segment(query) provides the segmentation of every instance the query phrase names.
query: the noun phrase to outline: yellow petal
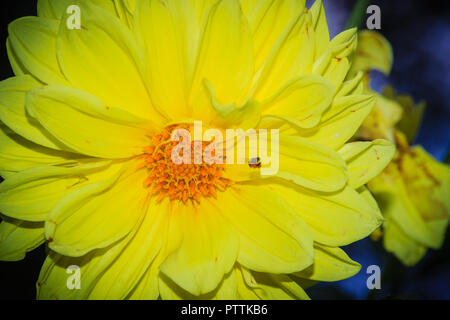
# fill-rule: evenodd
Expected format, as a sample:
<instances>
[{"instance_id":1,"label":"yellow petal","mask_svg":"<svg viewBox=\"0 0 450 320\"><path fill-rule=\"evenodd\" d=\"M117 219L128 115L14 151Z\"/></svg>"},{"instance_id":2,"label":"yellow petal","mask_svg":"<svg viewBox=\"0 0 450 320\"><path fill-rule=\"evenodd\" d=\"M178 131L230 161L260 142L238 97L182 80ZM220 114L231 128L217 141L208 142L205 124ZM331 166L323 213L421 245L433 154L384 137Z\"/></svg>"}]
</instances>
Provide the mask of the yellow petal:
<instances>
[{"instance_id":1,"label":"yellow petal","mask_svg":"<svg viewBox=\"0 0 450 320\"><path fill-rule=\"evenodd\" d=\"M427 251L427 248L416 241L412 238L408 237L398 226L396 222L390 219L385 221L384 228L384 235L383 242L385 249L389 252L391 252L407 266L414 266L419 261L423 258Z\"/></svg>"},{"instance_id":2,"label":"yellow petal","mask_svg":"<svg viewBox=\"0 0 450 320\"><path fill-rule=\"evenodd\" d=\"M256 81L256 86L254 94L254 98L259 101L263 101L271 97L291 80L311 70L313 61L314 47L311 22L311 15L304 13L300 9L300 14L291 22L274 45L263 66L260 72L261 74Z\"/></svg>"},{"instance_id":3,"label":"yellow petal","mask_svg":"<svg viewBox=\"0 0 450 320\"><path fill-rule=\"evenodd\" d=\"M76 155L46 148L31 142L14 133L8 128L3 125L0 125L0 170L5 171L19 171L36 166L51 165L57 165L74 163Z\"/></svg>"},{"instance_id":4,"label":"yellow petal","mask_svg":"<svg viewBox=\"0 0 450 320\"><path fill-rule=\"evenodd\" d=\"M162 257L161 251L158 256L154 259L152 263L137 284L130 293L127 298L131 300L155 300L160 297L162 288L160 283L160 272L159 268L162 261L161 255Z\"/></svg>"},{"instance_id":5,"label":"yellow petal","mask_svg":"<svg viewBox=\"0 0 450 320\"><path fill-rule=\"evenodd\" d=\"M320 281L338 281L352 277L359 272L361 268L360 264L350 259L342 249L338 248L327 247L316 243L314 246L314 264L308 268L293 275L297 277Z\"/></svg>"},{"instance_id":6,"label":"yellow petal","mask_svg":"<svg viewBox=\"0 0 450 320\"><path fill-rule=\"evenodd\" d=\"M222 105L232 104L243 105L248 98L252 76L254 71L251 35L246 18L241 11L238 0L219 0L210 9L201 34L201 42L197 59L197 63L194 73L190 104L194 112L194 118L199 117L203 119L208 119L209 105L208 93L203 84L205 78L214 86L216 99Z\"/></svg>"},{"instance_id":7,"label":"yellow petal","mask_svg":"<svg viewBox=\"0 0 450 320\"><path fill-rule=\"evenodd\" d=\"M207 19L208 13L211 7L216 1L217 0L190 0L190 1L195 9L196 10L196 14L199 26L202 26L205 20Z\"/></svg>"},{"instance_id":8,"label":"yellow petal","mask_svg":"<svg viewBox=\"0 0 450 320\"><path fill-rule=\"evenodd\" d=\"M312 264L312 242L308 228L302 219L298 216L286 205L282 199L261 186L242 185L233 189L229 189L225 192L218 194L217 209L234 227L239 232L240 238L238 259L239 263L255 271L277 273L288 273L301 270Z\"/></svg>"},{"instance_id":9,"label":"yellow petal","mask_svg":"<svg viewBox=\"0 0 450 320\"><path fill-rule=\"evenodd\" d=\"M279 160L280 166L277 176L295 183L304 187L319 191L330 192L336 191L342 189L346 184L348 177L347 169L344 161L339 154L329 148L300 137L290 136L280 136Z\"/></svg>"},{"instance_id":10,"label":"yellow petal","mask_svg":"<svg viewBox=\"0 0 450 320\"><path fill-rule=\"evenodd\" d=\"M86 91L97 96L108 106L118 106L135 115L152 120L156 122L161 120L159 113L153 108L146 88L142 79L143 62L140 57L139 52L132 33L117 18L107 11L87 1L79 4L81 12L81 29L70 30L63 23L59 30L57 42L57 51L58 61L65 76L73 86ZM68 14L64 14L63 20L68 19Z\"/></svg>"},{"instance_id":11,"label":"yellow petal","mask_svg":"<svg viewBox=\"0 0 450 320\"><path fill-rule=\"evenodd\" d=\"M156 300L159 296L170 295L169 299L177 299L176 296L183 293L192 298L192 295L178 286L169 278L160 272L160 266L165 260L167 256L179 249L182 241L183 220L179 218L181 212L185 212L186 206L181 202L173 202L175 203L170 203L164 212L168 217L169 222L163 238L167 240L163 242L163 246L157 256L147 270L139 283L130 294L128 298L135 300L149 299ZM164 281L160 277L165 277ZM169 285L173 283L173 287Z\"/></svg>"},{"instance_id":12,"label":"yellow petal","mask_svg":"<svg viewBox=\"0 0 450 320\"><path fill-rule=\"evenodd\" d=\"M39 17L49 18L56 19L60 19L63 14L71 3L73 1L69 0L38 0L37 7L37 12Z\"/></svg>"},{"instance_id":13,"label":"yellow petal","mask_svg":"<svg viewBox=\"0 0 450 320\"><path fill-rule=\"evenodd\" d=\"M303 128L311 128L319 123L323 112L329 107L332 101L334 88L329 81L321 77L312 75L301 76L290 82L271 98L263 103L263 111L266 118L275 117L291 117L298 121L298 125ZM259 125L263 128L268 128L272 127L266 121Z\"/></svg>"},{"instance_id":14,"label":"yellow petal","mask_svg":"<svg viewBox=\"0 0 450 320\"><path fill-rule=\"evenodd\" d=\"M162 274L157 280L159 284L160 293L163 300L238 300L238 287L235 268L233 268L231 272L226 275L222 280L218 287L212 292L202 295L196 296L184 290L168 278Z\"/></svg>"},{"instance_id":15,"label":"yellow petal","mask_svg":"<svg viewBox=\"0 0 450 320\"><path fill-rule=\"evenodd\" d=\"M17 261L22 260L29 251L33 250L45 241L43 223L31 223L7 219L0 222L0 261Z\"/></svg>"},{"instance_id":16,"label":"yellow petal","mask_svg":"<svg viewBox=\"0 0 450 320\"><path fill-rule=\"evenodd\" d=\"M0 185L0 209L3 214L18 219L28 221L45 221L51 210L62 197L72 191L86 184L87 182L92 183L96 180L96 172L104 169L109 165L108 161L94 163L69 167L48 166L44 167L35 167L21 171L5 179Z\"/></svg>"},{"instance_id":17,"label":"yellow petal","mask_svg":"<svg viewBox=\"0 0 450 320\"><path fill-rule=\"evenodd\" d=\"M358 72L354 77L347 80L343 83L341 87L336 94L336 98L345 96L356 95L362 94L364 91L364 85L363 78L364 74L362 72Z\"/></svg>"},{"instance_id":18,"label":"yellow petal","mask_svg":"<svg viewBox=\"0 0 450 320\"><path fill-rule=\"evenodd\" d=\"M167 258L161 266L161 271L182 288L194 295L198 295L205 294L214 290L222 280L225 274L229 272L236 261L239 243L239 239L236 233L222 217L218 213L217 208L209 201L205 199L199 207L191 208L187 208L179 212L177 219L181 219L180 224L182 228L183 239L178 249L167 257Z\"/></svg>"},{"instance_id":19,"label":"yellow petal","mask_svg":"<svg viewBox=\"0 0 450 320\"><path fill-rule=\"evenodd\" d=\"M394 142L395 140L395 127L399 121L403 116L403 112L401 106L396 101L379 94L373 91L366 89L366 92L376 95L376 103L370 115L364 121L358 132L358 136L368 140L381 139L387 139Z\"/></svg>"},{"instance_id":20,"label":"yellow petal","mask_svg":"<svg viewBox=\"0 0 450 320\"><path fill-rule=\"evenodd\" d=\"M145 170L135 170L136 164L131 163L124 165L120 172L106 180L84 186L68 194L58 202L46 220L45 231L51 249L65 255L77 257L85 254L92 250L105 247L122 238L130 232L140 216L146 211L148 204L148 192L142 184L147 176Z\"/></svg>"},{"instance_id":21,"label":"yellow petal","mask_svg":"<svg viewBox=\"0 0 450 320\"><path fill-rule=\"evenodd\" d=\"M18 58L11 48L10 40L8 39L7 38L6 45L7 53L10 64L13 71L14 75L19 76L21 76L27 73L23 65L21 65Z\"/></svg>"},{"instance_id":22,"label":"yellow petal","mask_svg":"<svg viewBox=\"0 0 450 320\"><path fill-rule=\"evenodd\" d=\"M450 167L448 164L442 163L437 160L421 146L416 146L412 148L412 153L416 158L417 164L422 165L423 172L427 177L427 178L433 182L436 187L431 190L433 191L428 193L432 198L438 199L441 205L436 204L436 207L430 206L434 209L428 210L422 207L420 211L432 211L425 215L426 220L433 220L433 217L439 217L446 216L442 213L445 212L450 216L450 197L447 196L450 194ZM437 207L442 207L439 214Z\"/></svg>"},{"instance_id":23,"label":"yellow petal","mask_svg":"<svg viewBox=\"0 0 450 320\"><path fill-rule=\"evenodd\" d=\"M357 28L352 28L342 32L335 36L329 44L329 51L332 52L334 57L338 58L342 58L350 56L353 53L357 46L358 41Z\"/></svg>"},{"instance_id":24,"label":"yellow petal","mask_svg":"<svg viewBox=\"0 0 450 320\"><path fill-rule=\"evenodd\" d=\"M241 300L258 300L260 299L253 289L247 285L242 271L241 270L242 266L241 268L238 264L235 270L235 276L237 284L237 289L238 299Z\"/></svg>"},{"instance_id":25,"label":"yellow petal","mask_svg":"<svg viewBox=\"0 0 450 320\"><path fill-rule=\"evenodd\" d=\"M236 106L235 104L221 105L217 100L214 87L209 81L205 79L204 84L208 91L211 102L211 107L214 111L209 122L210 127L216 128L239 129L247 130L248 129L255 128L261 120L261 105L252 99L249 99L243 106Z\"/></svg>"},{"instance_id":26,"label":"yellow petal","mask_svg":"<svg viewBox=\"0 0 450 320\"><path fill-rule=\"evenodd\" d=\"M9 25L9 42L11 50L23 70L30 74L40 81L47 84L66 84L67 82L61 72L58 63L56 53L56 39L60 25L58 21L53 19L33 17L25 17L16 20Z\"/></svg>"},{"instance_id":27,"label":"yellow petal","mask_svg":"<svg viewBox=\"0 0 450 320\"><path fill-rule=\"evenodd\" d=\"M312 16L314 29L315 51L315 60L325 52L328 47L330 40L328 25L324 8L322 0L316 0L310 9Z\"/></svg>"},{"instance_id":28,"label":"yellow petal","mask_svg":"<svg viewBox=\"0 0 450 320\"><path fill-rule=\"evenodd\" d=\"M269 274L254 272L243 267L241 268L245 284L257 295L259 299L270 300L291 300L296 299L309 300L309 297L299 285L287 275L283 275Z\"/></svg>"},{"instance_id":29,"label":"yellow petal","mask_svg":"<svg viewBox=\"0 0 450 320\"><path fill-rule=\"evenodd\" d=\"M275 183L271 182L268 189L284 199L289 206L306 222L311 231L314 241L318 242L325 245L334 247L347 245L366 237L381 225L383 219L378 208L373 207L370 203L353 189L348 187L339 192L330 194L313 192L299 187L293 184L279 182Z\"/></svg>"},{"instance_id":30,"label":"yellow petal","mask_svg":"<svg viewBox=\"0 0 450 320\"><path fill-rule=\"evenodd\" d=\"M317 74L321 75L325 78L331 81L331 83L335 86L336 90L341 86L343 82L347 75L350 65L350 64L347 58L338 58L330 56L326 57L326 59L328 61L327 68L322 72L317 72Z\"/></svg>"},{"instance_id":31,"label":"yellow petal","mask_svg":"<svg viewBox=\"0 0 450 320\"><path fill-rule=\"evenodd\" d=\"M38 122L27 114L25 107L26 93L32 88L40 86L40 84L30 76L24 75L25 76L14 77L0 82L0 120L15 132L25 138L40 145L57 150L61 149L62 145L56 139L52 138Z\"/></svg>"},{"instance_id":32,"label":"yellow petal","mask_svg":"<svg viewBox=\"0 0 450 320\"><path fill-rule=\"evenodd\" d=\"M105 272L114 262L120 255L124 248L128 243L133 234L131 233L122 240L110 246L103 249L95 250L81 257L74 258L62 255L50 250L42 267L36 287L37 291L37 299L48 300L87 299L99 276ZM80 274L80 289L72 290L68 290L68 281L70 276L67 271L70 266L78 266Z\"/></svg>"},{"instance_id":33,"label":"yellow petal","mask_svg":"<svg viewBox=\"0 0 450 320\"><path fill-rule=\"evenodd\" d=\"M406 145L400 140L400 136L397 134L400 153L398 164L398 169L401 175L406 191L408 195L412 194L417 195L409 198L412 204L420 214L424 222L428 224L434 221L448 220L450 216L450 199L448 196L450 188L450 166L441 163L435 159L420 146L413 147L405 150Z\"/></svg>"},{"instance_id":34,"label":"yellow petal","mask_svg":"<svg viewBox=\"0 0 450 320\"><path fill-rule=\"evenodd\" d=\"M136 29L146 53L149 92L153 103L162 113L172 120L182 119L187 117L190 113L188 106L188 97L196 56L199 39L199 28L196 18L195 10L189 0L139 1L136 13Z\"/></svg>"},{"instance_id":35,"label":"yellow petal","mask_svg":"<svg viewBox=\"0 0 450 320\"><path fill-rule=\"evenodd\" d=\"M383 91L383 95L389 99L395 99L401 109L399 113L400 113L401 117L396 118L397 122L397 128L404 133L407 137L409 143L413 143L417 136L421 125L425 110L427 105L425 101L422 101L417 104L414 101L413 97L406 95L396 95L394 87L386 86Z\"/></svg>"},{"instance_id":36,"label":"yellow petal","mask_svg":"<svg viewBox=\"0 0 450 320\"><path fill-rule=\"evenodd\" d=\"M166 232L165 223L167 206L158 206L156 211L161 214L146 215L144 221L139 221L128 235L121 240L105 248L92 251L85 255L77 258L64 256L50 250L41 271L37 285L37 298L62 300L73 299L98 299L106 293L110 299L118 299L127 296L139 277L143 274L147 267L152 261L153 257L160 247L163 237L159 238L162 232ZM71 266L80 266L80 289L74 290L68 290L67 286L68 274L66 270ZM121 279L115 279L118 271L121 272ZM103 295L99 298L99 289ZM158 295L151 297L156 300ZM122 281L126 277L128 281ZM136 250L140 250L138 255Z\"/></svg>"},{"instance_id":37,"label":"yellow petal","mask_svg":"<svg viewBox=\"0 0 450 320\"><path fill-rule=\"evenodd\" d=\"M9 177L10 177L16 173L17 172L11 171L6 171L2 170L1 172L0 170L0 176L4 179L8 178Z\"/></svg>"},{"instance_id":38,"label":"yellow petal","mask_svg":"<svg viewBox=\"0 0 450 320\"><path fill-rule=\"evenodd\" d=\"M392 159L395 153L395 146L391 143L385 140L375 140L371 142L356 142L347 144L339 150L339 152L347 163L350 176L349 184L352 188L356 189L370 181L382 172Z\"/></svg>"},{"instance_id":39,"label":"yellow petal","mask_svg":"<svg viewBox=\"0 0 450 320\"><path fill-rule=\"evenodd\" d=\"M238 288L236 276L236 270L235 272L231 271L230 273L225 276L217 291L215 293L214 299L221 300L237 300L238 298Z\"/></svg>"},{"instance_id":40,"label":"yellow petal","mask_svg":"<svg viewBox=\"0 0 450 320\"><path fill-rule=\"evenodd\" d=\"M128 244L110 267L97 278L98 280L89 295L89 299L125 299L130 292L137 284L162 247L166 234L168 219L167 211L169 207L168 200L157 204L154 199L150 204L146 215L138 228Z\"/></svg>"},{"instance_id":41,"label":"yellow petal","mask_svg":"<svg viewBox=\"0 0 450 320\"><path fill-rule=\"evenodd\" d=\"M103 1L114 2L115 7L115 11L120 20L125 24L128 28L133 29L135 26L134 16L136 5L137 0L112 0L114 1L106 0L101 0Z\"/></svg>"},{"instance_id":42,"label":"yellow petal","mask_svg":"<svg viewBox=\"0 0 450 320\"><path fill-rule=\"evenodd\" d=\"M351 73L360 71L367 72L371 70L378 70L388 76L392 68L393 60L393 51L391 45L381 33L373 31L365 30L358 33L358 46L353 60Z\"/></svg>"},{"instance_id":43,"label":"yellow petal","mask_svg":"<svg viewBox=\"0 0 450 320\"><path fill-rule=\"evenodd\" d=\"M305 0L241 0L241 7L249 22L249 25L253 35L255 62L255 69L257 70L262 66L273 47L281 35L292 21L304 10Z\"/></svg>"},{"instance_id":44,"label":"yellow petal","mask_svg":"<svg viewBox=\"0 0 450 320\"><path fill-rule=\"evenodd\" d=\"M329 148L306 139L296 136L279 135L279 149L272 151L272 137L267 143L268 155L273 158L269 158L268 163L262 163L262 169L260 170L250 167L248 163L252 157L250 154L249 145L247 145L246 156L244 164L227 164L224 175L234 181L247 181L276 176L310 189L327 192L333 192L342 189L348 181L348 174L345 162L341 156L336 152ZM275 152L277 156L272 156ZM237 152L235 149L235 156Z\"/></svg>"},{"instance_id":45,"label":"yellow petal","mask_svg":"<svg viewBox=\"0 0 450 320\"><path fill-rule=\"evenodd\" d=\"M350 29L339 34L329 43L328 50L315 61L313 68L313 73L321 75L330 80L337 91L346 77L350 67L350 64L347 57L356 49L357 39L356 29Z\"/></svg>"},{"instance_id":46,"label":"yellow petal","mask_svg":"<svg viewBox=\"0 0 450 320\"><path fill-rule=\"evenodd\" d=\"M370 113L375 103L375 96L359 95L353 95L346 97L342 97L335 100L332 106L324 115L320 124L307 132L301 132L301 134L311 140L327 146L334 149L338 149L346 143L356 132L364 120Z\"/></svg>"},{"instance_id":47,"label":"yellow petal","mask_svg":"<svg viewBox=\"0 0 450 320\"><path fill-rule=\"evenodd\" d=\"M436 232L432 224L427 223L415 203L407 189L406 182L396 173L396 169L392 165L387 168L389 169L370 182L368 186L376 198L385 217L393 220L406 235L423 245L433 248L439 248L442 244L444 237L444 232ZM437 221L441 220L445 223L448 223L448 214L439 204L440 210ZM421 197L428 197L416 192L414 196L426 203L429 199ZM414 170L419 171L420 168L415 167ZM423 184L425 180L419 180ZM432 214L435 214L439 211L436 211Z\"/></svg>"},{"instance_id":48,"label":"yellow petal","mask_svg":"<svg viewBox=\"0 0 450 320\"><path fill-rule=\"evenodd\" d=\"M376 200L371 192L368 188L367 186L363 186L356 190L359 194L372 208L378 212L380 212L380 209L378 204Z\"/></svg>"},{"instance_id":49,"label":"yellow petal","mask_svg":"<svg viewBox=\"0 0 450 320\"><path fill-rule=\"evenodd\" d=\"M37 119L42 126L63 144L80 153L92 156L108 158L125 158L142 153L142 148L150 143L146 135L149 131L135 126L142 126L147 122L131 115L125 110L105 105L100 99L81 90L65 87L48 86L34 89L28 92L26 106L31 116ZM149 123L148 128L152 128Z\"/></svg>"}]
</instances>

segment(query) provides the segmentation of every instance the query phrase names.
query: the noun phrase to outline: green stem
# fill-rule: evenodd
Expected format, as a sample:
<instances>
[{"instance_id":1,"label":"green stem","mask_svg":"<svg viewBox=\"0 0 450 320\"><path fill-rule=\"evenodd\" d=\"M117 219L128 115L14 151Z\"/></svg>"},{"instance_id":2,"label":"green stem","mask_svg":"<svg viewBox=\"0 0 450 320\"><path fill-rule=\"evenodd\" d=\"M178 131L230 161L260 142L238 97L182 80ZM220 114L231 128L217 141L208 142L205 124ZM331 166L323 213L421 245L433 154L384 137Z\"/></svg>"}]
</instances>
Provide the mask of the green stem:
<instances>
[{"instance_id":1,"label":"green stem","mask_svg":"<svg viewBox=\"0 0 450 320\"><path fill-rule=\"evenodd\" d=\"M370 4L370 0L357 0L357 1L352 11L349 19L346 26L346 29L354 28L355 27L359 29L361 29L366 13L367 9Z\"/></svg>"}]
</instances>

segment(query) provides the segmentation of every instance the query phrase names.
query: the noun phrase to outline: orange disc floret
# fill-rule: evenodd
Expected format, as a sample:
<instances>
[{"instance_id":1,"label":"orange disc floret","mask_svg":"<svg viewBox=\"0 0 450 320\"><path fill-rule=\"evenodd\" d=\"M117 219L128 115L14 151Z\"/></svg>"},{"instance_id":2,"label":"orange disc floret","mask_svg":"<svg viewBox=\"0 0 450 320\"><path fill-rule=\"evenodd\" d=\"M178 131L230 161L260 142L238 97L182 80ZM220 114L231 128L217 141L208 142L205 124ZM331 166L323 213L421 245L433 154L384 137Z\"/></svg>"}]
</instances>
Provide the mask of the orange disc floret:
<instances>
[{"instance_id":1,"label":"orange disc floret","mask_svg":"<svg viewBox=\"0 0 450 320\"><path fill-rule=\"evenodd\" d=\"M147 168L148 172L148 176L144 182L144 186L149 189L152 195L158 195L158 201L162 200L165 196L169 197L172 201L179 200L186 203L190 200L199 203L202 197L216 197L218 191L223 191L231 185L232 181L223 177L223 172L226 167L222 164L208 164L203 161L200 164L194 163L194 157L199 155L200 151L194 147L195 142L191 141L191 162L178 164L174 163L172 159L172 149L180 142L171 140L172 132L176 129L182 129L189 130L189 125L174 125L166 128L160 133L155 135L153 134L149 135L152 139L153 143L143 149L144 154L140 157L143 161L142 166ZM201 141L201 151L203 152L205 148L210 142Z\"/></svg>"}]
</instances>

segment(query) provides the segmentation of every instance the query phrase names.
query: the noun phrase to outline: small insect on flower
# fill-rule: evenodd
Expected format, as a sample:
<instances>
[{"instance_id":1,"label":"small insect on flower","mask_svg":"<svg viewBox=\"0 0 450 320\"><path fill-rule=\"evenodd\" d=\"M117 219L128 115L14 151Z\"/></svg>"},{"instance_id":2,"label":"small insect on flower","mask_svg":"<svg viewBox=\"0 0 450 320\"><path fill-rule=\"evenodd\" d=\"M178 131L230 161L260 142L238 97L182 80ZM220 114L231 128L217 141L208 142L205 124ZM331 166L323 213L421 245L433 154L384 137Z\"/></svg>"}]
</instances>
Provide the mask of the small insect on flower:
<instances>
[{"instance_id":1,"label":"small insect on flower","mask_svg":"<svg viewBox=\"0 0 450 320\"><path fill-rule=\"evenodd\" d=\"M249 167L252 168L261 168L262 165L261 160L259 157L254 158L250 159L249 163Z\"/></svg>"}]
</instances>

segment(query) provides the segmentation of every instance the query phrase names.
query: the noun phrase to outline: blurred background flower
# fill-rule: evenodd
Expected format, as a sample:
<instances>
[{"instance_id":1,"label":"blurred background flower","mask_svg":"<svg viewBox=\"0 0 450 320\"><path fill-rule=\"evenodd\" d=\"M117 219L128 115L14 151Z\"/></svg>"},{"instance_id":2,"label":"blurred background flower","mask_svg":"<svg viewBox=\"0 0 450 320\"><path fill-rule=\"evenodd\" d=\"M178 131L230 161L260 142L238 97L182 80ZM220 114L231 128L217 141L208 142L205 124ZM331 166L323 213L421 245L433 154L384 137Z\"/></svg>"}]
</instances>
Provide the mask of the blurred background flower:
<instances>
[{"instance_id":1,"label":"blurred background flower","mask_svg":"<svg viewBox=\"0 0 450 320\"><path fill-rule=\"evenodd\" d=\"M450 20L449 3L442 1L425 2L421 1L400 1L378 0L369 3L378 5L381 9L382 30L377 30L391 42L394 58L390 75L386 77L387 70L371 71L371 89L380 92L388 85L395 88L402 104L408 106L417 105L406 126L403 122L398 125L413 142L420 145L439 161L448 161L448 155L450 132L448 125L450 118L450 102L449 81L450 62L447 58L450 54ZM350 256L363 264L361 272L353 278L331 285L323 284L311 289L311 298L333 298L380 299L384 298L433 299L450 299L450 242L447 236L440 251L429 251L418 264L411 268L406 267L392 255L385 253L381 242L375 243L368 239L359 242L347 248ZM346 0L323 0L328 11L331 34L345 26L356 1ZM374 264L380 266L383 274L381 283L382 289L371 291L366 286L367 276L366 272L367 267ZM416 137L413 136L416 127L423 112L422 126ZM388 118L395 122L395 107L389 107L392 113ZM388 87L384 93L392 98L393 89ZM383 132L389 136L395 134L392 130ZM427 106L424 113L424 100ZM385 127L389 127L390 123L385 123Z\"/></svg>"},{"instance_id":2,"label":"blurred background flower","mask_svg":"<svg viewBox=\"0 0 450 320\"><path fill-rule=\"evenodd\" d=\"M359 140L386 139L396 144L397 150L394 159L382 173L367 185L377 200L385 219L382 227L372 234L372 239L378 241L382 236L384 249L391 252L406 266L415 266L425 255L428 248L441 249L450 217L450 199L448 195L450 188L450 167L436 160L420 146L412 146L420 129L426 104L423 100L418 106L410 95L397 95L393 86L386 86L381 94L371 90L370 72L376 69L388 77L392 68L393 54L390 42L377 31L363 30L358 33L358 47L354 57L350 76L357 74L364 79L365 92L377 95L377 101L372 113L368 116L359 130L355 138Z\"/></svg>"}]
</instances>

